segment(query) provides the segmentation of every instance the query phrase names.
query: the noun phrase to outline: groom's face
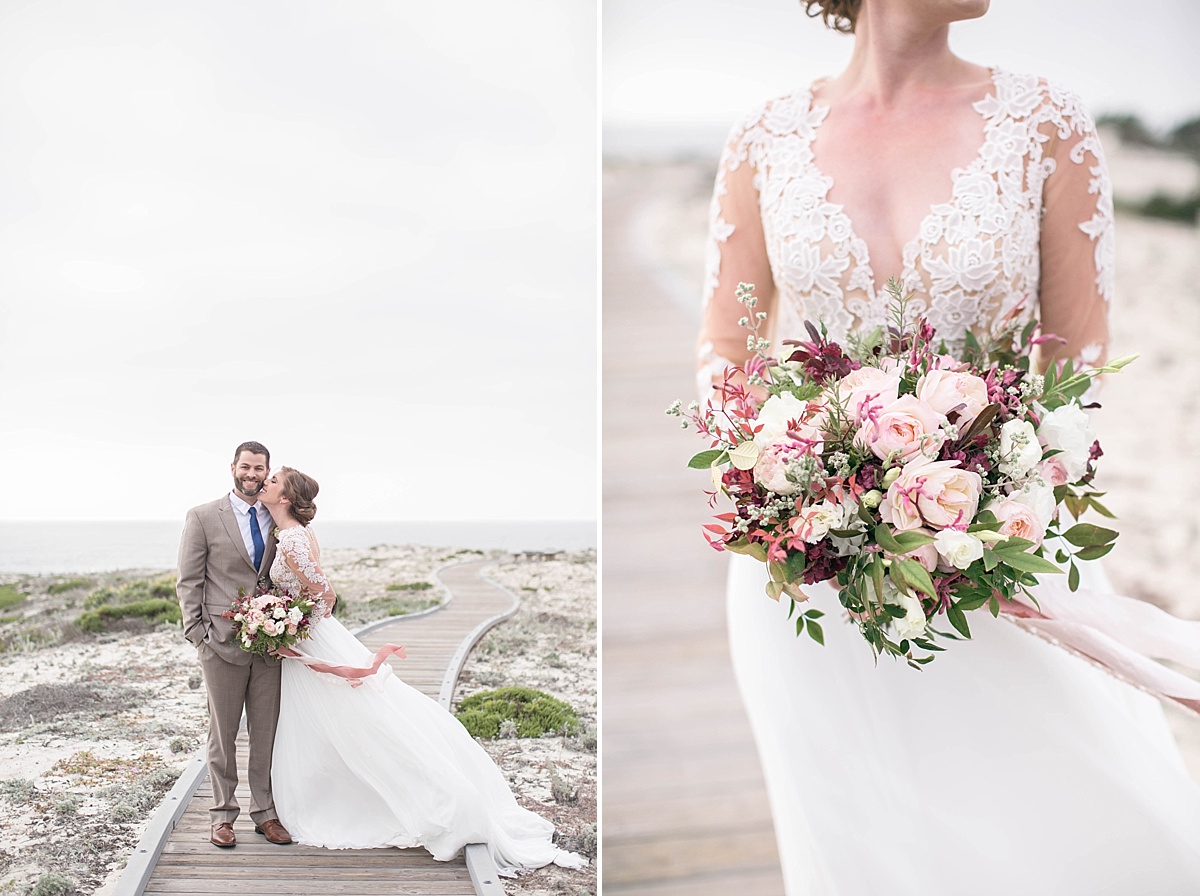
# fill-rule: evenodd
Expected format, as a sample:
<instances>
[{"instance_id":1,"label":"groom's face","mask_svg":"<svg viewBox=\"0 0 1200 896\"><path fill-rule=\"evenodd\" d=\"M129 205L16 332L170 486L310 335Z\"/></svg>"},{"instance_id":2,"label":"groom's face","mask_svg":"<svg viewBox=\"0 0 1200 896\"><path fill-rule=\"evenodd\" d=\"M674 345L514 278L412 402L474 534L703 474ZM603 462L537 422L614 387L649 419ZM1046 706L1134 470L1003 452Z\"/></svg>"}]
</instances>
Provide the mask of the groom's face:
<instances>
[{"instance_id":1,"label":"groom's face","mask_svg":"<svg viewBox=\"0 0 1200 896\"><path fill-rule=\"evenodd\" d=\"M231 466L234 482L235 491L245 500L251 504L255 501L268 473L266 456L261 454L255 454L248 451L242 451L237 459Z\"/></svg>"}]
</instances>

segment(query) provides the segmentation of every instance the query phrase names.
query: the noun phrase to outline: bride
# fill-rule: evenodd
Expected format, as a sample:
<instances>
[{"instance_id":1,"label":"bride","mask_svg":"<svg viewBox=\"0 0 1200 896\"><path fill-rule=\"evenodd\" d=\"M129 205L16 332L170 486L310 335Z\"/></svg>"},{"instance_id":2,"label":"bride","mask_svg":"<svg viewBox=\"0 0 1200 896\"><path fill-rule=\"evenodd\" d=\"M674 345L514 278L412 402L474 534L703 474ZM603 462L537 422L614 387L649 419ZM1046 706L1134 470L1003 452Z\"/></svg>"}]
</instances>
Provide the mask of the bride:
<instances>
[{"instance_id":1,"label":"bride","mask_svg":"<svg viewBox=\"0 0 1200 896\"><path fill-rule=\"evenodd\" d=\"M787 891L791 895L1179 894L1200 892L1200 790L1187 774L1156 701L1073 655L987 613L972 615L973 642L955 645L922 672L885 660L876 666L828 585L806 586L814 604L827 612L826 647L797 642L783 606L764 597L764 565L744 556L731 557L728 609L733 662L764 767ZM774 339L801 338L803 319L823 320L833 339L886 322L885 280L894 274L954 352L970 331L984 336L1006 318L1039 316L1046 331L1066 339L1055 354L1094 364L1105 357L1113 276L1113 198L1093 123L1074 95L1043 79L979 67L951 54L949 24L986 13L989 0L806 0L809 13L855 36L852 57L845 72L764 104L735 127L722 155L712 203L706 305L700 343L703 387L728 364L746 360L745 308L733 298L738 282L754 283ZM1084 589L1109 588L1095 571Z\"/></svg>"},{"instance_id":2,"label":"bride","mask_svg":"<svg viewBox=\"0 0 1200 896\"><path fill-rule=\"evenodd\" d=\"M277 554L270 572L272 581L290 595L303 594L317 601L318 622L312 626L310 638L295 645L301 660L285 659L282 670L281 705L275 740L271 778L278 815L297 842L334 849L423 846L438 860L450 860L468 843L486 843L501 875L552 863L581 868L587 861L552 845L552 823L519 806L497 767L461 724L431 699L400 681L386 665L352 688L346 678L307 667L304 661L361 668L372 664L372 653L330 615L337 598L321 568L319 547L308 525L316 514L317 481L285 465L272 473L258 495L277 525Z\"/></svg>"}]
</instances>

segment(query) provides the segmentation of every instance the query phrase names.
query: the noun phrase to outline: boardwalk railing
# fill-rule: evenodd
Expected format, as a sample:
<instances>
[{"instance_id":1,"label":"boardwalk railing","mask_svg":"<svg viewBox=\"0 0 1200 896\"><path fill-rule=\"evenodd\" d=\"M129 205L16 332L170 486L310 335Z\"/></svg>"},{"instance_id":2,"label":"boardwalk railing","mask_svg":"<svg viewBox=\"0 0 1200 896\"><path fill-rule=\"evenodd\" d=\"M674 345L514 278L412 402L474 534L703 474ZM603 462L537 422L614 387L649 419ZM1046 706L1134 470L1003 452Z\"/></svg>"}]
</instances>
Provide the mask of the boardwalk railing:
<instances>
[{"instance_id":1,"label":"boardwalk railing","mask_svg":"<svg viewBox=\"0 0 1200 896\"><path fill-rule=\"evenodd\" d=\"M211 793L203 747L192 758L145 831L110 896L165 894L177 896L209 896L228 893L300 896L311 894L414 896L505 896L494 864L484 844L472 844L453 862L437 862L423 849L327 850L295 845L282 849L253 834L250 822L240 820L243 834L235 850L218 850L208 842ZM406 682L449 709L457 680L471 648L491 627L515 613L520 600L509 590L483 577L482 569L493 561L479 560L443 567L434 574L446 592L446 601L429 611L372 623L355 632L372 651L389 642L405 644L407 659L394 663ZM239 768L247 768L247 746L244 730L238 738ZM239 786L239 798L245 802L244 786Z\"/></svg>"}]
</instances>

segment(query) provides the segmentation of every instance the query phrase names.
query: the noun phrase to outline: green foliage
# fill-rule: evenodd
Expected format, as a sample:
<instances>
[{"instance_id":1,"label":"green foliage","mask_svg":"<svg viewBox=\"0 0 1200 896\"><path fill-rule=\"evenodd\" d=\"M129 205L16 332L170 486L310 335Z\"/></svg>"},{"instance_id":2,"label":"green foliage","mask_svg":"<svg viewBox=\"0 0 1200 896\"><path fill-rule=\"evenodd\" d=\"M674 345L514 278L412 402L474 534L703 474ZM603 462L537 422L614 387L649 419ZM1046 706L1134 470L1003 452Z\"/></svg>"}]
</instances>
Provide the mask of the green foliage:
<instances>
[{"instance_id":1,"label":"green foliage","mask_svg":"<svg viewBox=\"0 0 1200 896\"><path fill-rule=\"evenodd\" d=\"M29 803L37 793L36 783L29 779L7 779L0 782L0 796L13 805L20 806Z\"/></svg>"},{"instance_id":2,"label":"green foliage","mask_svg":"<svg viewBox=\"0 0 1200 896\"><path fill-rule=\"evenodd\" d=\"M1108 128L1115 131L1120 142L1144 146L1156 147L1160 145L1158 140L1136 114L1110 114L1101 116L1096 119L1097 126Z\"/></svg>"},{"instance_id":3,"label":"green foliage","mask_svg":"<svg viewBox=\"0 0 1200 896\"><path fill-rule=\"evenodd\" d=\"M133 618L141 618L153 623L179 623L182 617L178 603L172 600L158 599L151 599L138 602L114 606L110 605L103 605L94 610L82 614L76 622L83 631L95 633L106 631L110 623L120 619Z\"/></svg>"},{"instance_id":4,"label":"green foliage","mask_svg":"<svg viewBox=\"0 0 1200 896\"><path fill-rule=\"evenodd\" d=\"M90 588L93 584L95 580L84 578L77 578L50 585L47 589L47 593L51 595L56 595L84 588Z\"/></svg>"},{"instance_id":5,"label":"green foliage","mask_svg":"<svg viewBox=\"0 0 1200 896\"><path fill-rule=\"evenodd\" d=\"M417 582L393 583L386 586L386 590L391 591L423 591L432 589L434 586L430 583L426 581L415 581Z\"/></svg>"},{"instance_id":6,"label":"green foliage","mask_svg":"<svg viewBox=\"0 0 1200 896\"><path fill-rule=\"evenodd\" d=\"M712 466L721 464L728 460L728 453L723 449L709 449L698 453L690 459L687 466L693 469L707 469Z\"/></svg>"},{"instance_id":7,"label":"green foliage","mask_svg":"<svg viewBox=\"0 0 1200 896\"><path fill-rule=\"evenodd\" d=\"M83 603L83 610L92 610L101 607L143 603L150 600L176 601L176 577L171 574L153 579L141 579L128 582L116 587L102 587L90 593Z\"/></svg>"},{"instance_id":8,"label":"green foliage","mask_svg":"<svg viewBox=\"0 0 1200 896\"><path fill-rule=\"evenodd\" d=\"M560 732L573 735L579 728L577 713L570 705L538 690L519 687L507 687L495 690L480 692L463 699L455 715L473 737L494 738L499 735L502 722L508 720L515 724L517 737L537 737L547 733Z\"/></svg>"},{"instance_id":9,"label":"green foliage","mask_svg":"<svg viewBox=\"0 0 1200 896\"><path fill-rule=\"evenodd\" d=\"M1194 193L1181 199L1161 193L1154 193L1148 199L1138 202L1120 202L1116 204L1117 210L1141 216L1191 224L1196 223L1200 210L1200 193Z\"/></svg>"},{"instance_id":10,"label":"green foliage","mask_svg":"<svg viewBox=\"0 0 1200 896\"><path fill-rule=\"evenodd\" d=\"M44 874L37 880L30 892L32 896L74 896L77 892L77 885L75 880L66 874L56 871L52 871Z\"/></svg>"},{"instance_id":11,"label":"green foliage","mask_svg":"<svg viewBox=\"0 0 1200 896\"><path fill-rule=\"evenodd\" d=\"M6 609L22 602L26 600L26 595L18 591L14 587L7 585L2 585L0 588L0 609Z\"/></svg>"}]
</instances>

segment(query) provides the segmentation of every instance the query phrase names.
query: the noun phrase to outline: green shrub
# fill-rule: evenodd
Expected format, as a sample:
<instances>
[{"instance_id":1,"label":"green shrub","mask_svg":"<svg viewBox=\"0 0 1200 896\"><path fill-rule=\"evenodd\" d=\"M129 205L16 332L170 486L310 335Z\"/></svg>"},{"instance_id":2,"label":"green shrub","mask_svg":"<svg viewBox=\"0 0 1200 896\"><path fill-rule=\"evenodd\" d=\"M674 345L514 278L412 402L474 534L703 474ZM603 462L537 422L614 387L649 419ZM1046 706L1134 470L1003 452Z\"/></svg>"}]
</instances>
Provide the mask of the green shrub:
<instances>
[{"instance_id":1,"label":"green shrub","mask_svg":"<svg viewBox=\"0 0 1200 896\"><path fill-rule=\"evenodd\" d=\"M131 581L115 587L101 587L90 593L83 603L83 610L92 610L105 606L116 606L128 604L138 604L153 600L162 600L176 601L176 576L168 575L153 579L143 579Z\"/></svg>"},{"instance_id":2,"label":"green shrub","mask_svg":"<svg viewBox=\"0 0 1200 896\"><path fill-rule=\"evenodd\" d=\"M561 732L567 734L574 734L579 728L577 713L570 705L535 689L516 687L508 687L490 691L483 691L466 698L460 703L456 716L473 737L494 738L499 735L502 723L507 720L515 724L518 737L537 737L547 733Z\"/></svg>"},{"instance_id":3,"label":"green shrub","mask_svg":"<svg viewBox=\"0 0 1200 896\"><path fill-rule=\"evenodd\" d=\"M93 584L93 580L84 578L75 578L63 582L50 585L47 590L47 594L55 595L84 588L90 588Z\"/></svg>"},{"instance_id":4,"label":"green shrub","mask_svg":"<svg viewBox=\"0 0 1200 896\"><path fill-rule=\"evenodd\" d=\"M44 874L39 878L30 891L31 896L74 896L77 892L77 885L74 879L65 874L56 871L52 871Z\"/></svg>"},{"instance_id":5,"label":"green shrub","mask_svg":"<svg viewBox=\"0 0 1200 896\"><path fill-rule=\"evenodd\" d=\"M402 590L413 591L423 591L432 589L434 586L430 583L426 581L415 581L417 582L393 583L386 586L386 590L391 591L398 591Z\"/></svg>"},{"instance_id":6,"label":"green shrub","mask_svg":"<svg viewBox=\"0 0 1200 896\"><path fill-rule=\"evenodd\" d=\"M117 606L106 605L82 614L77 621L79 628L85 632L99 633L107 630L110 622L127 618L142 618L152 623L179 623L182 617L180 607L176 601L162 599L151 599Z\"/></svg>"},{"instance_id":7,"label":"green shrub","mask_svg":"<svg viewBox=\"0 0 1200 896\"><path fill-rule=\"evenodd\" d=\"M1118 211L1127 212L1145 217L1157 218L1191 224L1196 223L1200 210L1200 193L1179 199L1160 193L1155 193L1146 200L1138 202L1117 202Z\"/></svg>"},{"instance_id":8,"label":"green shrub","mask_svg":"<svg viewBox=\"0 0 1200 896\"><path fill-rule=\"evenodd\" d=\"M0 585L0 609L5 609L25 601L26 595L18 591L13 587L9 585Z\"/></svg>"}]
</instances>

